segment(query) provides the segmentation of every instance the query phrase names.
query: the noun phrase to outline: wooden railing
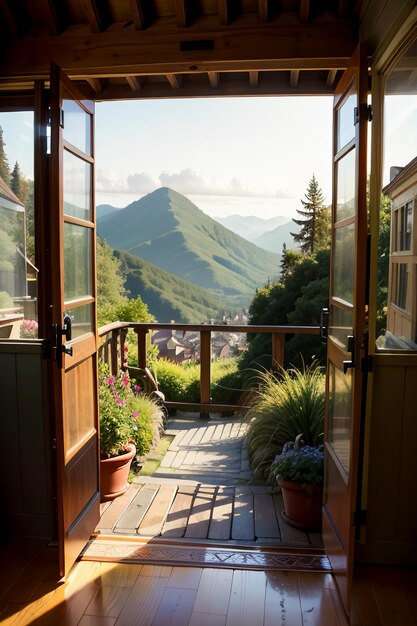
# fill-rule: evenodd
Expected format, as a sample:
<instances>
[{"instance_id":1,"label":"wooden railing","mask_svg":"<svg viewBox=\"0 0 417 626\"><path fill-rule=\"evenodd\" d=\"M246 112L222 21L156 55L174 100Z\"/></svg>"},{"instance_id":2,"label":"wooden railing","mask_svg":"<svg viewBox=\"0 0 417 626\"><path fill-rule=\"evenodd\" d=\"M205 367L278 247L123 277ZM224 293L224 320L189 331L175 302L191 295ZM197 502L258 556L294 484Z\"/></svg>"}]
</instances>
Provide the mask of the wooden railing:
<instances>
[{"instance_id":1,"label":"wooden railing","mask_svg":"<svg viewBox=\"0 0 417 626\"><path fill-rule=\"evenodd\" d=\"M147 337L149 332L164 329L169 329L175 331L191 331L200 333L200 402L195 404L173 402L167 397L166 405L170 408L199 411L203 413L210 411L220 412L235 410L243 407L236 405L211 403L210 399L211 391L211 336L212 332L270 334L272 338L272 359L279 365L284 366L285 356L285 337L289 334L299 334L320 335L320 326L272 326L236 325L207 325L185 324L116 322L102 327L98 330L99 340L99 358L105 361L109 366L111 373L116 374L118 370L126 368L124 347L128 330L132 329L137 335L137 354L138 368L143 372L147 366Z\"/></svg>"}]
</instances>

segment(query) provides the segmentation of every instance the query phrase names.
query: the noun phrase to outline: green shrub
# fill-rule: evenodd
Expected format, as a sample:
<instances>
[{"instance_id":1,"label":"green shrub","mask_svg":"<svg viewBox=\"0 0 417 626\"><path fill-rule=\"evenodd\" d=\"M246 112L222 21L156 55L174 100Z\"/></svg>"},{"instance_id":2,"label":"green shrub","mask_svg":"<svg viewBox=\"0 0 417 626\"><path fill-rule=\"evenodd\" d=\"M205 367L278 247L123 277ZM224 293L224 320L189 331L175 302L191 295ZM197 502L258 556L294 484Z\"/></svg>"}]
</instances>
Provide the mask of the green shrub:
<instances>
[{"instance_id":1,"label":"green shrub","mask_svg":"<svg viewBox=\"0 0 417 626\"><path fill-rule=\"evenodd\" d=\"M306 445L316 446L321 442L324 425L325 403L324 377L320 368L314 364L301 370L292 367L288 370L280 369L277 375L268 371L258 374L258 388L253 390L249 402L249 409L246 414L246 420L250 422L247 435L249 459L253 470L255 474L261 474L266 478L269 474L271 465L276 455L280 454L285 443L296 438L299 433L303 433L303 440Z\"/></svg>"}]
</instances>

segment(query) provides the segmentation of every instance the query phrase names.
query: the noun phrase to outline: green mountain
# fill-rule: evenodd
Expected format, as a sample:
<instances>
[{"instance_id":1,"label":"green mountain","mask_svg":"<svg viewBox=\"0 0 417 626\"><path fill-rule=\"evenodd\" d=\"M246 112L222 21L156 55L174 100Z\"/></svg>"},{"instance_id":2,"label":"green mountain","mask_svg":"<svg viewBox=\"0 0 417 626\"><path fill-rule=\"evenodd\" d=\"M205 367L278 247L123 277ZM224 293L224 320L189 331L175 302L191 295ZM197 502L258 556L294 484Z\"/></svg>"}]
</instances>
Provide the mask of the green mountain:
<instances>
[{"instance_id":1,"label":"green mountain","mask_svg":"<svg viewBox=\"0 0 417 626\"><path fill-rule=\"evenodd\" d=\"M218 318L219 314L224 312L224 304L216 297L209 292L168 272L129 253L116 251L115 255L120 259L123 272L126 277L125 286L132 298L139 295L159 322L169 322L173 320L179 323L200 323L209 318Z\"/></svg>"},{"instance_id":2,"label":"green mountain","mask_svg":"<svg viewBox=\"0 0 417 626\"><path fill-rule=\"evenodd\" d=\"M297 233L301 228L291 220L290 222L285 223L270 231L263 234L255 239L254 242L259 246L267 250L274 251L281 253L284 242L288 249L299 250L300 246L295 242L292 233Z\"/></svg>"},{"instance_id":3,"label":"green mountain","mask_svg":"<svg viewBox=\"0 0 417 626\"><path fill-rule=\"evenodd\" d=\"M160 188L114 214L110 214L104 219L98 219L98 235L107 240L113 249L126 251L197 285L223 296L252 296L256 288L264 285L268 278L274 278L279 273L279 255L263 250L227 229L204 213L194 204L184 196L168 188Z\"/></svg>"}]
</instances>

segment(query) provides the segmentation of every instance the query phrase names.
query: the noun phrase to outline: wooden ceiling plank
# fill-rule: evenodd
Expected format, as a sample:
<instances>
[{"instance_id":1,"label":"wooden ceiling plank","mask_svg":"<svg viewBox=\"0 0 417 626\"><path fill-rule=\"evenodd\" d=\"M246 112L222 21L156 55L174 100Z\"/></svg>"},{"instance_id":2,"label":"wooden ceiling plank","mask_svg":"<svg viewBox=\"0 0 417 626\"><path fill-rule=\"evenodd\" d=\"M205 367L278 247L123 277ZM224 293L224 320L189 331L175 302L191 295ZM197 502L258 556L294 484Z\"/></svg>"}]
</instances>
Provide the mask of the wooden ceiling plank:
<instances>
[{"instance_id":1,"label":"wooden ceiling plank","mask_svg":"<svg viewBox=\"0 0 417 626\"><path fill-rule=\"evenodd\" d=\"M213 89L217 89L219 88L220 80L220 76L218 72L208 72L209 81L211 86Z\"/></svg>"},{"instance_id":2,"label":"wooden ceiling plank","mask_svg":"<svg viewBox=\"0 0 417 626\"><path fill-rule=\"evenodd\" d=\"M219 21L220 25L225 26L229 24L230 17L229 6L228 0L218 0L218 9Z\"/></svg>"},{"instance_id":3,"label":"wooden ceiling plank","mask_svg":"<svg viewBox=\"0 0 417 626\"><path fill-rule=\"evenodd\" d=\"M297 87L298 85L299 80L300 72L299 70L291 70L290 75L290 86L293 88Z\"/></svg>"},{"instance_id":4,"label":"wooden ceiling plank","mask_svg":"<svg viewBox=\"0 0 417 626\"><path fill-rule=\"evenodd\" d=\"M265 23L269 21L269 5L268 0L258 0L258 4L259 18L261 23Z\"/></svg>"},{"instance_id":5,"label":"wooden ceiling plank","mask_svg":"<svg viewBox=\"0 0 417 626\"><path fill-rule=\"evenodd\" d=\"M310 0L300 0L300 21L303 22L308 22L310 17Z\"/></svg>"},{"instance_id":6,"label":"wooden ceiling plank","mask_svg":"<svg viewBox=\"0 0 417 626\"><path fill-rule=\"evenodd\" d=\"M145 22L145 18L142 4L142 0L130 0L131 13L132 13L134 25L136 30L140 30L144 29L146 25Z\"/></svg>"},{"instance_id":7,"label":"wooden ceiling plank","mask_svg":"<svg viewBox=\"0 0 417 626\"><path fill-rule=\"evenodd\" d=\"M19 27L17 22L11 10L7 0L0 0L0 15L6 27L8 32L11 36L16 37L19 35Z\"/></svg>"},{"instance_id":8,"label":"wooden ceiling plank","mask_svg":"<svg viewBox=\"0 0 417 626\"><path fill-rule=\"evenodd\" d=\"M166 76L169 83L173 89L180 89L183 83L183 79L182 75L171 74L167 74Z\"/></svg>"},{"instance_id":9,"label":"wooden ceiling plank","mask_svg":"<svg viewBox=\"0 0 417 626\"><path fill-rule=\"evenodd\" d=\"M175 0L175 5L177 20L177 24L178 28L184 28L188 26L187 11L187 0Z\"/></svg>"},{"instance_id":10,"label":"wooden ceiling plank","mask_svg":"<svg viewBox=\"0 0 417 626\"><path fill-rule=\"evenodd\" d=\"M126 80L128 84L133 91L138 91L140 90L142 86L141 82L139 78L135 76L126 76Z\"/></svg>"},{"instance_id":11,"label":"wooden ceiling plank","mask_svg":"<svg viewBox=\"0 0 417 626\"><path fill-rule=\"evenodd\" d=\"M337 73L337 69L333 69L328 72L326 83L330 88L334 83L336 78Z\"/></svg>"},{"instance_id":12,"label":"wooden ceiling plank","mask_svg":"<svg viewBox=\"0 0 417 626\"><path fill-rule=\"evenodd\" d=\"M84 0L83 5L84 3L85 14L88 20L90 27L91 33L100 33L104 31L107 27L109 23L103 4L98 0Z\"/></svg>"},{"instance_id":13,"label":"wooden ceiling plank","mask_svg":"<svg viewBox=\"0 0 417 626\"><path fill-rule=\"evenodd\" d=\"M259 72L257 71L250 71L249 74L249 80L250 88L253 89L258 87L259 81Z\"/></svg>"}]
</instances>

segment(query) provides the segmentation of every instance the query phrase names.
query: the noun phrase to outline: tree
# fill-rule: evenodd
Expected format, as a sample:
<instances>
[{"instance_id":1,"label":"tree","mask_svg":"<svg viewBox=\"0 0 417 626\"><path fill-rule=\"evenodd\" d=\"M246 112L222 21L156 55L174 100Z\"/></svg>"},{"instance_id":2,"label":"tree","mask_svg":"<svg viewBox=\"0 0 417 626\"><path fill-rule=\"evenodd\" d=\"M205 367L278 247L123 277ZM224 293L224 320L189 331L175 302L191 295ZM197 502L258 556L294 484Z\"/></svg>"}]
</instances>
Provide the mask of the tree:
<instances>
[{"instance_id":1,"label":"tree","mask_svg":"<svg viewBox=\"0 0 417 626\"><path fill-rule=\"evenodd\" d=\"M28 196L29 189L28 182L22 174L17 160L11 174L10 181L10 188L23 204L26 205L26 201Z\"/></svg>"},{"instance_id":2,"label":"tree","mask_svg":"<svg viewBox=\"0 0 417 626\"><path fill-rule=\"evenodd\" d=\"M281 281L285 281L292 272L296 264L301 260L302 254L296 251L292 250L288 250L285 243L283 245L282 252L280 268L281 270L281 276L280 274Z\"/></svg>"},{"instance_id":3,"label":"tree","mask_svg":"<svg viewBox=\"0 0 417 626\"><path fill-rule=\"evenodd\" d=\"M3 137L3 130L0 125L0 176L7 185L10 181L10 170L7 157L5 151L5 143Z\"/></svg>"},{"instance_id":4,"label":"tree","mask_svg":"<svg viewBox=\"0 0 417 626\"><path fill-rule=\"evenodd\" d=\"M318 249L326 247L328 242L329 220L328 210L324 205L324 196L319 186L314 174L311 179L305 196L306 200L300 200L305 210L297 209L297 213L304 219L293 219L294 223L302 227L299 233L291 233L295 242L300 243L302 252L306 254L314 254Z\"/></svg>"}]
</instances>

